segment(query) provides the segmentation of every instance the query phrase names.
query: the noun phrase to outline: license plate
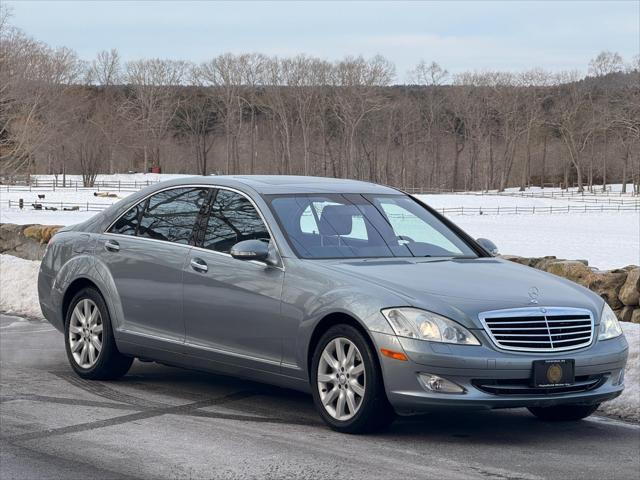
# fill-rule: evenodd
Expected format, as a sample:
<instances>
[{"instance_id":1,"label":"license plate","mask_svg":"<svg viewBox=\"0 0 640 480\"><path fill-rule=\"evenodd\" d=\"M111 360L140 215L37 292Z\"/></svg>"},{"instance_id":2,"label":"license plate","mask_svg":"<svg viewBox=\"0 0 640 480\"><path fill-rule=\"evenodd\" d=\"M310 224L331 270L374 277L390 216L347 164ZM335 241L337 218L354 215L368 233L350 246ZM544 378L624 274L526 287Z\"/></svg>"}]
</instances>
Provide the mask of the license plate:
<instances>
[{"instance_id":1,"label":"license plate","mask_svg":"<svg viewBox=\"0 0 640 480\"><path fill-rule=\"evenodd\" d=\"M575 363L574 359L552 359L547 360L538 360L533 362L533 379L534 387L566 387L574 384L575 380Z\"/></svg>"}]
</instances>

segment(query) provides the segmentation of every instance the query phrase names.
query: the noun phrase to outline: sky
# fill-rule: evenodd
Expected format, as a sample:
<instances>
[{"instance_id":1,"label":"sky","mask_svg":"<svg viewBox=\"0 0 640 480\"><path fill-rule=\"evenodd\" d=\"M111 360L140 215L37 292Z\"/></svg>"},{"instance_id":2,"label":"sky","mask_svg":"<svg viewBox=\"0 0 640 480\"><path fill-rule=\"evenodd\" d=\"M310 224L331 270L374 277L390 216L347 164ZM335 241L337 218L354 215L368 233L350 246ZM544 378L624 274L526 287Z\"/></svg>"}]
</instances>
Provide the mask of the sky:
<instances>
[{"instance_id":1,"label":"sky","mask_svg":"<svg viewBox=\"0 0 640 480\"><path fill-rule=\"evenodd\" d=\"M436 61L453 73L471 70L524 70L535 66L551 70L578 70L585 73L590 59L603 50L617 51L627 62L640 52L640 0L620 1L374 1L270 1L87 1L4 1L13 11L12 24L51 46L65 46L76 50L82 59L90 60L101 50L116 48L124 60L143 58L166 58L205 61L225 52L241 53L258 52L270 55L289 56L303 53L334 61L347 55L383 55L396 65L396 81L406 81L406 73L421 60Z\"/></svg>"}]
</instances>

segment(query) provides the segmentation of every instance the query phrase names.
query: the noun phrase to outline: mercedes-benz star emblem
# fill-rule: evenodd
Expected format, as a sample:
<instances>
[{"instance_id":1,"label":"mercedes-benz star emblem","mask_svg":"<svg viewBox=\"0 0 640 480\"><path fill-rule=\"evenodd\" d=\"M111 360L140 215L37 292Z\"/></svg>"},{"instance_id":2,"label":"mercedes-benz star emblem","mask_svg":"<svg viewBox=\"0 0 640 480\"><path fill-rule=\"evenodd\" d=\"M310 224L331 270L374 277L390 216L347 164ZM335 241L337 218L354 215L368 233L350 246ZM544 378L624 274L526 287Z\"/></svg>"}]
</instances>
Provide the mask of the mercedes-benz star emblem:
<instances>
[{"instance_id":1,"label":"mercedes-benz star emblem","mask_svg":"<svg viewBox=\"0 0 640 480\"><path fill-rule=\"evenodd\" d=\"M530 303L534 304L538 304L538 300L539 296L540 293L538 288L536 287L531 287L528 292L529 300L530 298Z\"/></svg>"}]
</instances>

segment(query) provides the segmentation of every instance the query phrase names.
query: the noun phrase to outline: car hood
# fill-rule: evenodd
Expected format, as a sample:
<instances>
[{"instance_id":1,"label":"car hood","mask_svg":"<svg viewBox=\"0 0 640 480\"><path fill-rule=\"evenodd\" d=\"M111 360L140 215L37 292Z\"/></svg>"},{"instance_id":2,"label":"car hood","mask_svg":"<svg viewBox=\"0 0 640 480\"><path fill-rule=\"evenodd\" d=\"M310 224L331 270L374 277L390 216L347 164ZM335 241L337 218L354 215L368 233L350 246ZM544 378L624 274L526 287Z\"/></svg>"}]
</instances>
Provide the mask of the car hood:
<instances>
[{"instance_id":1,"label":"car hood","mask_svg":"<svg viewBox=\"0 0 640 480\"><path fill-rule=\"evenodd\" d=\"M337 274L344 275L385 288L400 296L405 305L429 310L459 321L470 328L482 328L477 314L484 311L523 307L543 307L547 306L587 308L591 311L597 324L603 302L598 296L577 284L553 275L498 258L452 259L394 259L337 260L325 263L324 267Z\"/></svg>"}]
</instances>

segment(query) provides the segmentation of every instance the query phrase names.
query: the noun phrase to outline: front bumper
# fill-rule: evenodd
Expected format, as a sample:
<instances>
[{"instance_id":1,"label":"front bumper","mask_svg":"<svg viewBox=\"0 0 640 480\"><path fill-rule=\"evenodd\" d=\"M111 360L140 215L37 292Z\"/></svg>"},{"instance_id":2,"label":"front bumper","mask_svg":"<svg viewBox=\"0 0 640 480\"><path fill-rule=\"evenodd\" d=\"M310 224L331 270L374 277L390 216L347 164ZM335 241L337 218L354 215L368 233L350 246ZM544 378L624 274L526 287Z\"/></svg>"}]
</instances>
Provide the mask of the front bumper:
<instances>
[{"instance_id":1,"label":"front bumper","mask_svg":"<svg viewBox=\"0 0 640 480\"><path fill-rule=\"evenodd\" d=\"M379 354L387 396L397 413L405 415L419 413L439 407L464 407L488 409L559 405L564 404L594 404L615 398L624 390L624 384L619 381L624 370L628 353L628 346L624 336L596 343L586 348L569 352L541 353L504 352L488 346L493 344L483 331L473 331L483 345L477 346L450 345L403 338L381 333L371 333L378 351L382 348L405 352L409 361L394 360ZM546 389L542 391L529 388L528 384L532 374L532 362L537 359L574 359L577 386L573 389ZM419 380L419 373L435 374L453 382L464 388L465 393L438 393L427 390ZM494 384L503 386L497 389L491 388ZM516 388L508 388L504 386L512 385ZM584 390L578 387L584 383Z\"/></svg>"}]
</instances>

